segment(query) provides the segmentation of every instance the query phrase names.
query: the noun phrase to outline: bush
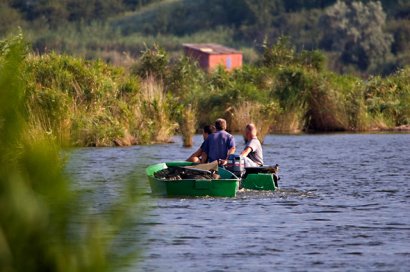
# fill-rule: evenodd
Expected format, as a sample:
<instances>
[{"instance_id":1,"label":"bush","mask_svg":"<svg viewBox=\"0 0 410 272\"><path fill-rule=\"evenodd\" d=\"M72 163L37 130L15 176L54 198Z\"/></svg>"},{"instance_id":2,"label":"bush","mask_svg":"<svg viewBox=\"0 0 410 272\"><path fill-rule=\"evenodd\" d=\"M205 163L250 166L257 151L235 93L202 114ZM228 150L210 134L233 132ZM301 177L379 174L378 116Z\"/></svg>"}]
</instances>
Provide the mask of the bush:
<instances>
[{"instance_id":1,"label":"bush","mask_svg":"<svg viewBox=\"0 0 410 272\"><path fill-rule=\"evenodd\" d=\"M397 126L402 125L410 125L410 106L409 108L410 102L410 67L405 68L399 71L395 74L388 78L395 83L397 87L396 92L397 100L399 101L397 105L397 113L395 122Z\"/></svg>"},{"instance_id":2,"label":"bush","mask_svg":"<svg viewBox=\"0 0 410 272\"><path fill-rule=\"evenodd\" d=\"M366 104L369 113L378 125L386 128L391 127L409 124L410 114L409 106L410 98L410 90L409 86L410 82L408 78L409 74L409 69L404 69L385 79L378 77L371 78L365 87L365 94Z\"/></svg>"},{"instance_id":3,"label":"bush","mask_svg":"<svg viewBox=\"0 0 410 272\"><path fill-rule=\"evenodd\" d=\"M172 117L177 120L179 124L179 128L183 138L183 144L186 148L192 146L192 139L194 134L195 134L199 112L198 107L200 94L204 92L204 73L198 66L197 62L185 56L178 59L174 65L171 68L170 76L166 81L166 87L173 99L168 100L172 103Z\"/></svg>"},{"instance_id":4,"label":"bush","mask_svg":"<svg viewBox=\"0 0 410 272\"><path fill-rule=\"evenodd\" d=\"M25 75L27 82L27 105L33 129L40 128L52 135L61 142L69 145L84 146L108 146L116 144L127 145L134 143L147 143L168 141L174 126L168 128L156 125L161 120L168 120L168 106L161 87L157 88L152 79L148 79L153 85L140 83L138 77L132 77L122 68L116 68L100 61L86 61L82 59L52 53L41 56L31 56L27 58Z\"/></svg>"},{"instance_id":5,"label":"bush","mask_svg":"<svg viewBox=\"0 0 410 272\"><path fill-rule=\"evenodd\" d=\"M169 61L168 55L163 48L159 47L156 43L152 48L147 48L143 51L138 63L134 70L136 74L143 78L154 77L158 80L162 80L166 78Z\"/></svg>"},{"instance_id":6,"label":"bush","mask_svg":"<svg viewBox=\"0 0 410 272\"><path fill-rule=\"evenodd\" d=\"M338 86L334 86L331 81L321 75L315 74L311 77L312 84L307 98L308 108L306 115L306 129L316 131L344 131L349 129L349 123L346 108L346 100L343 93L338 88Z\"/></svg>"}]
</instances>

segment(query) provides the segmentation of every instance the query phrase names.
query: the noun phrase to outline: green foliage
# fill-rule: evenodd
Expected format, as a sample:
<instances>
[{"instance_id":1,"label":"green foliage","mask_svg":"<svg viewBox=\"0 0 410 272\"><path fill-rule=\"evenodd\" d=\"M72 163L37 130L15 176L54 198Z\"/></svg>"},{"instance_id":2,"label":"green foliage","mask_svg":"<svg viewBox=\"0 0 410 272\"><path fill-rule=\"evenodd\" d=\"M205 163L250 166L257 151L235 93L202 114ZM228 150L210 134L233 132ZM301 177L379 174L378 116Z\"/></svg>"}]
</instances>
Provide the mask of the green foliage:
<instances>
[{"instance_id":1,"label":"green foliage","mask_svg":"<svg viewBox=\"0 0 410 272\"><path fill-rule=\"evenodd\" d=\"M249 10L255 25L255 28L266 32L267 30L272 24L274 17L271 15L276 14L281 12L283 8L283 1L268 0L254 1L249 0L245 0L246 5Z\"/></svg>"},{"instance_id":2,"label":"green foliage","mask_svg":"<svg viewBox=\"0 0 410 272\"><path fill-rule=\"evenodd\" d=\"M141 77L145 78L155 76L158 80L162 80L166 77L167 69L168 63L169 65L169 60L168 55L165 50L156 44L151 48L147 48L143 51L138 64L135 70L136 74L137 74Z\"/></svg>"},{"instance_id":3,"label":"green foliage","mask_svg":"<svg viewBox=\"0 0 410 272\"><path fill-rule=\"evenodd\" d=\"M164 0L148 7L127 15L121 18L117 18L113 20L113 25L119 27L127 34L137 32L154 35L163 34L173 34L179 36L216 28L219 26L238 25L253 16L249 14L247 5L241 0L198 0L194 1L186 0ZM185 18L182 20L176 20L176 18Z\"/></svg>"},{"instance_id":4,"label":"green foliage","mask_svg":"<svg viewBox=\"0 0 410 272\"><path fill-rule=\"evenodd\" d=\"M0 36L3 35L7 34L11 31L15 31L17 27L22 26L24 22L23 21L19 12L11 7L6 3L2 2L0 2Z\"/></svg>"},{"instance_id":5,"label":"green foliage","mask_svg":"<svg viewBox=\"0 0 410 272\"><path fill-rule=\"evenodd\" d=\"M283 66L294 64L295 60L295 54L296 54L295 50L290 43L289 39L285 37L280 37L277 42L274 46L269 46L266 40L263 45L264 50L263 55L263 65L268 67Z\"/></svg>"},{"instance_id":6,"label":"green foliage","mask_svg":"<svg viewBox=\"0 0 410 272\"><path fill-rule=\"evenodd\" d=\"M28 21L34 21L44 19L49 26L53 27L53 25L67 23L67 21L92 21L98 19L103 20L111 16L125 11L128 9L134 9L156 1L157 0L150 1L148 0L135 2L137 1L121 0L90 0L88 1L74 0L56 1L58 0L40 1L32 1L28 5L26 1L18 0L9 0L9 4L20 11Z\"/></svg>"},{"instance_id":7,"label":"green foliage","mask_svg":"<svg viewBox=\"0 0 410 272\"><path fill-rule=\"evenodd\" d=\"M394 41L392 45L392 52L398 54L396 53L408 51L410 48L410 20L408 19L405 19L401 20L391 21L388 27L390 31L394 33Z\"/></svg>"},{"instance_id":8,"label":"green foliage","mask_svg":"<svg viewBox=\"0 0 410 272\"><path fill-rule=\"evenodd\" d=\"M366 84L365 97L366 104L370 115L374 118L382 119L386 126L392 126L405 125L409 124L410 110L410 93L409 68L401 70L392 76L385 79L378 77L373 78Z\"/></svg>"},{"instance_id":9,"label":"green foliage","mask_svg":"<svg viewBox=\"0 0 410 272\"><path fill-rule=\"evenodd\" d=\"M311 51L303 50L301 52L297 52L293 46L291 45L290 41L287 37L281 36L274 45L270 46L265 39L263 46L263 54L262 65L269 67L273 67L281 69L281 68L291 66L303 66L310 69L315 69L319 71L324 69L326 59L322 52L315 50Z\"/></svg>"},{"instance_id":10,"label":"green foliage","mask_svg":"<svg viewBox=\"0 0 410 272\"><path fill-rule=\"evenodd\" d=\"M325 55L320 51L319 50L315 50L311 51L304 50L299 54L299 58L302 65L308 67L306 68L314 69L318 71L321 71L325 69L326 59Z\"/></svg>"},{"instance_id":11,"label":"green foliage","mask_svg":"<svg viewBox=\"0 0 410 272\"><path fill-rule=\"evenodd\" d=\"M82 146L110 146L116 144L124 145L167 141L171 134L173 125L171 121L167 124L166 98L153 103L151 95L162 92L162 88L151 93L152 88L143 89L139 78L130 76L123 68L116 68L100 61L86 61L82 59L52 53L41 56L29 56L25 62L25 76L27 83L27 107L31 117L30 121L33 127L39 127L46 131L64 144ZM163 131L151 125L156 123L163 118Z\"/></svg>"},{"instance_id":12,"label":"green foliage","mask_svg":"<svg viewBox=\"0 0 410 272\"><path fill-rule=\"evenodd\" d=\"M138 143L149 143L168 142L177 127L176 122L171 118L172 114L170 105L168 104L169 100L165 93L163 83L158 83L155 79L151 77L142 82L140 95L139 99L140 103L138 107L134 108L135 116L137 117L132 120L131 131L134 131L136 135L140 135Z\"/></svg>"},{"instance_id":13,"label":"green foliage","mask_svg":"<svg viewBox=\"0 0 410 272\"><path fill-rule=\"evenodd\" d=\"M197 63L193 60L185 56L178 59L171 68L170 74L166 82L166 88L174 99L170 99L173 109L172 108L173 117L178 121L181 134L182 134L185 148L186 147L192 146L192 138L196 131L198 115L199 115L198 106L200 98L200 94L204 93L204 87L205 79L203 71L199 68Z\"/></svg>"},{"instance_id":14,"label":"green foliage","mask_svg":"<svg viewBox=\"0 0 410 272\"><path fill-rule=\"evenodd\" d=\"M340 91L340 87L336 85L323 75L319 74L314 74L311 79L312 83L311 89L309 90L308 105L308 110L306 114L307 122L306 127L308 130L319 131L345 131L349 129L349 121L346 109L348 106L346 98L343 92Z\"/></svg>"},{"instance_id":15,"label":"green foliage","mask_svg":"<svg viewBox=\"0 0 410 272\"><path fill-rule=\"evenodd\" d=\"M392 36L384 32L386 17L380 2L375 2L371 1L366 4L356 1L347 2L337 1L337 3L326 10L322 17L322 22L324 38L323 42L329 49L340 52L340 57L343 63L356 65L362 70L367 70L369 67L374 68L386 61L389 54L392 41Z\"/></svg>"},{"instance_id":16,"label":"green foliage","mask_svg":"<svg viewBox=\"0 0 410 272\"><path fill-rule=\"evenodd\" d=\"M21 64L25 48L23 43L22 36L18 35L8 42L4 41L0 43L0 120L0 142L5 144L0 144L0 153L3 155L0 162L1 165L8 160L6 156L9 152L8 148L17 146L18 141L18 137L20 133L24 115L20 110L23 105L23 94L24 86L21 81L17 72L21 68Z\"/></svg>"},{"instance_id":17,"label":"green foliage","mask_svg":"<svg viewBox=\"0 0 410 272\"><path fill-rule=\"evenodd\" d=\"M408 67L399 71L395 74L390 77L390 81L391 80L397 85L397 89L396 94L398 97L399 102L398 107L398 112L396 120L396 125L409 125L410 123L410 76L409 78L410 72L410 68Z\"/></svg>"},{"instance_id":18,"label":"green foliage","mask_svg":"<svg viewBox=\"0 0 410 272\"><path fill-rule=\"evenodd\" d=\"M70 186L71 182L64 173L60 150L53 140L44 133L33 134L33 130L28 126L26 111L25 83L22 79L25 73L24 66L25 45L21 37L3 42L0 61L0 225L0 271L112 271L119 263L127 260L128 255L118 254L118 247L127 247L117 238L130 218L123 215L130 214L126 207L131 207L130 202L124 200L115 205L115 212L110 216L103 217L96 215L87 214L87 207L79 207L81 196L73 192Z\"/></svg>"},{"instance_id":19,"label":"green foliage","mask_svg":"<svg viewBox=\"0 0 410 272\"><path fill-rule=\"evenodd\" d=\"M280 101L284 108L291 109L304 109L306 105L306 99L308 92L311 87L312 81L308 76L308 74L303 70L299 68L287 68L279 71L277 78L278 82L277 82L274 94Z\"/></svg>"},{"instance_id":20,"label":"green foliage","mask_svg":"<svg viewBox=\"0 0 410 272\"><path fill-rule=\"evenodd\" d=\"M282 1L285 3L283 3L285 10L290 12L295 11L306 9L326 8L326 7L331 5L335 3L337 0L308 0L310 1L302 0L294 0L290 1Z\"/></svg>"},{"instance_id":21,"label":"green foliage","mask_svg":"<svg viewBox=\"0 0 410 272\"><path fill-rule=\"evenodd\" d=\"M254 52L259 50L264 38L274 40L283 35L289 36L295 50L310 52L317 49L322 49L330 61L324 64L320 54L313 54L307 58L315 69L322 68L327 64L333 71L363 75L374 74L390 74L410 63L410 57L407 48L410 42L407 37L408 13L410 5L407 1L395 0L370 1L366 0L349 1L321 0L306 1L302 0L287 1L283 0L258 1L238 0L95 0L88 1L72 0L33 1L3 0L0 10L0 35L4 35L20 25L28 34L36 52L44 53L53 50L61 53L72 54L90 59L104 59L112 63L129 66L131 61L129 57L139 57L140 53L155 43L159 44L169 52L172 59L175 52L181 52L181 42L215 42L241 48L245 53L245 61L255 62Z\"/></svg>"},{"instance_id":22,"label":"green foliage","mask_svg":"<svg viewBox=\"0 0 410 272\"><path fill-rule=\"evenodd\" d=\"M273 129L279 131L317 131L362 130L377 128L385 129L408 124L408 83L404 75L408 73L407 69L387 78L375 77L367 82L352 76L341 76L324 70L325 57L318 51L297 51L286 38L281 38L272 46L265 45L265 51L262 59L254 65L246 65L229 73L221 67L209 73L202 71L194 61L185 57L169 61L167 51L156 46L148 47L136 66L137 75L129 74L125 69L112 66L100 61L90 61L53 53L40 56L29 55L24 62L24 79L27 87L25 92L27 113L27 119L32 130L45 132L63 144L82 146L100 146L142 144L168 141L178 128L188 146L197 126L212 123L219 117L225 117L231 130L241 132L244 120L255 123L266 133ZM7 52L7 43L3 41L2 51Z\"/></svg>"},{"instance_id":23,"label":"green foliage","mask_svg":"<svg viewBox=\"0 0 410 272\"><path fill-rule=\"evenodd\" d=\"M101 62L87 62L83 60L54 54L50 54L39 57L32 56L27 59L26 64L27 90L29 112L34 116L38 117L42 127L53 134L63 142L70 141L78 145L109 145L114 137L121 137L123 133L115 114L112 104L119 91L116 80L121 82L121 70L111 68ZM92 111L95 118L82 121L84 111ZM85 131L92 132L93 137L84 137ZM66 133L70 134L70 130L72 135L78 135L71 139L67 139Z\"/></svg>"},{"instance_id":24,"label":"green foliage","mask_svg":"<svg viewBox=\"0 0 410 272\"><path fill-rule=\"evenodd\" d=\"M167 80L167 86L170 91L175 94L180 98L180 102L187 102L192 103L196 96L201 92L203 88L204 78L204 74L202 70L201 71L197 63L197 62L185 56L181 56L171 67L170 75Z\"/></svg>"}]
</instances>

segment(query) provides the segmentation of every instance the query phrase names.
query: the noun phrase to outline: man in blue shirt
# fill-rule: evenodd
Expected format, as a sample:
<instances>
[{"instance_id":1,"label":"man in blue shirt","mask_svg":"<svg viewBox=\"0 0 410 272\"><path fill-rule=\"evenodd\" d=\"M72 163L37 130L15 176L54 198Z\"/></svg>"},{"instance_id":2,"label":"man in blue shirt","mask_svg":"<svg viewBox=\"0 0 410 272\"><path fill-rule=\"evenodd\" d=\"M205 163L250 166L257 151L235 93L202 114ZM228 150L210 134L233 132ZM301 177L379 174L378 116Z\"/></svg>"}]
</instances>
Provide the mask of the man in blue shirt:
<instances>
[{"instance_id":1,"label":"man in blue shirt","mask_svg":"<svg viewBox=\"0 0 410 272\"><path fill-rule=\"evenodd\" d=\"M215 160L219 161L222 165L226 164L228 156L235 153L235 149L236 150L234 137L226 131L226 120L222 119L217 119L215 123L216 132L208 136L203 146L202 163L211 162L215 161Z\"/></svg>"},{"instance_id":2,"label":"man in blue shirt","mask_svg":"<svg viewBox=\"0 0 410 272\"><path fill-rule=\"evenodd\" d=\"M207 125L203 127L203 138L204 140L200 147L199 146L198 150L193 153L187 160L189 162L199 163L201 162L201 158L205 141L208 137L208 136L216 131L216 128L212 125Z\"/></svg>"}]
</instances>

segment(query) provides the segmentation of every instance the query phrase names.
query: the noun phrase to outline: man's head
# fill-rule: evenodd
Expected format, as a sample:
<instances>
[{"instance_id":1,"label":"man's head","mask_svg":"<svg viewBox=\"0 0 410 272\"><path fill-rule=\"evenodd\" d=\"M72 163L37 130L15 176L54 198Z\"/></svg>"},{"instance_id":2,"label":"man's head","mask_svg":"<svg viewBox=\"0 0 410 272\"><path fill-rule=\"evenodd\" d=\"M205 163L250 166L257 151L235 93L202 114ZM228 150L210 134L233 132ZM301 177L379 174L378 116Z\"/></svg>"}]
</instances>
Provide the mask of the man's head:
<instances>
[{"instance_id":1,"label":"man's head","mask_svg":"<svg viewBox=\"0 0 410 272\"><path fill-rule=\"evenodd\" d=\"M211 125L207 125L203 127L203 137L205 141L209 135L210 134L214 133L216 129L215 126Z\"/></svg>"},{"instance_id":2,"label":"man's head","mask_svg":"<svg viewBox=\"0 0 410 272\"><path fill-rule=\"evenodd\" d=\"M248 141L252 139L257 137L257 131L256 127L253 123L249 123L251 124L246 125L245 132L245 137L247 141L248 139Z\"/></svg>"},{"instance_id":3,"label":"man's head","mask_svg":"<svg viewBox=\"0 0 410 272\"><path fill-rule=\"evenodd\" d=\"M226 120L221 118L220 118L216 120L215 125L215 126L218 131L225 130L226 130L227 126Z\"/></svg>"}]
</instances>

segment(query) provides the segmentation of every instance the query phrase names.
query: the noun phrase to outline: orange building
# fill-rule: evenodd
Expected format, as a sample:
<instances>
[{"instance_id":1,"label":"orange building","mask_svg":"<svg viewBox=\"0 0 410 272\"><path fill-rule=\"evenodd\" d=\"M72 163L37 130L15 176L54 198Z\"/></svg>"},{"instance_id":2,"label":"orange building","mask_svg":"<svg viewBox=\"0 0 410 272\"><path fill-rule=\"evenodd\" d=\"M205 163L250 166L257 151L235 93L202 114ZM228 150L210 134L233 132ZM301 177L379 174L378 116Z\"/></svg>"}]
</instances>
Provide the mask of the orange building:
<instances>
[{"instance_id":1,"label":"orange building","mask_svg":"<svg viewBox=\"0 0 410 272\"><path fill-rule=\"evenodd\" d=\"M204 44L183 44L185 55L197 60L201 68L205 70L210 71L220 66L224 67L228 71L242 66L242 52L231 48L225 47L221 45L209 43Z\"/></svg>"}]
</instances>

